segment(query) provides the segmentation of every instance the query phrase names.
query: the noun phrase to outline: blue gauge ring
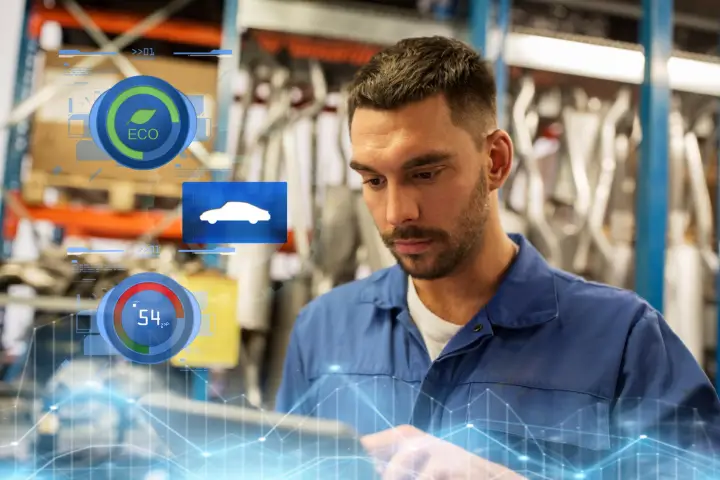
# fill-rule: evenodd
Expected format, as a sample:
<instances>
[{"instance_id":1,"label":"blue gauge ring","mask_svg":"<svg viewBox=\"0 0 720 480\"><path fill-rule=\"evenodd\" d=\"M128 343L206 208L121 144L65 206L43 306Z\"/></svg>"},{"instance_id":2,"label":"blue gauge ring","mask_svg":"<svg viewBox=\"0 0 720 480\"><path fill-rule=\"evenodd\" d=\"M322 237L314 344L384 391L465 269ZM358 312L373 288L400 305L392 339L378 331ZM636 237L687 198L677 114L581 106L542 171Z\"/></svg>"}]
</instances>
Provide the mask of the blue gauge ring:
<instances>
[{"instance_id":1,"label":"blue gauge ring","mask_svg":"<svg viewBox=\"0 0 720 480\"><path fill-rule=\"evenodd\" d=\"M189 291L172 279L164 275L150 272L137 274L127 278L104 295L97 310L97 323L101 336L116 352L128 360L142 364L158 364L169 360L188 346L195 338L199 332L201 321L200 305ZM162 345L152 348L134 345L118 320L118 313L134 292L140 293L148 290L159 291L177 307L176 324L170 339Z\"/></svg>"},{"instance_id":2,"label":"blue gauge ring","mask_svg":"<svg viewBox=\"0 0 720 480\"><path fill-rule=\"evenodd\" d=\"M125 167L138 170L150 170L158 168L170 162L186 149L195 137L197 128L197 117L193 106L189 99L166 81L152 76L135 76L123 80L101 95L92 107L90 115L90 129L94 141L109 157ZM116 130L117 110L127 100L138 94L150 95L161 101L168 112L170 118L169 133L157 148L148 152L135 151L121 141Z\"/></svg>"}]
</instances>

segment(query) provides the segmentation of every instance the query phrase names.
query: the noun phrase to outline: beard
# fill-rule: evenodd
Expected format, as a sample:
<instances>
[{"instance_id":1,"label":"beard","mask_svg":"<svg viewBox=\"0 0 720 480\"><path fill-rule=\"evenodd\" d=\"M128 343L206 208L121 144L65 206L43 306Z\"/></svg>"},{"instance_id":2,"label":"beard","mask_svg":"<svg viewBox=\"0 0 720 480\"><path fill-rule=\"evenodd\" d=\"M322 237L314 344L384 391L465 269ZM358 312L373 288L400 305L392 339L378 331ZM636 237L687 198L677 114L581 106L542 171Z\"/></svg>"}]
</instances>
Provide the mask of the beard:
<instances>
[{"instance_id":1,"label":"beard","mask_svg":"<svg viewBox=\"0 0 720 480\"><path fill-rule=\"evenodd\" d=\"M487 180L483 172L477 182L467 206L460 215L454 228L449 231L438 229L411 225L396 228L392 231L381 235L384 243L388 248L406 274L418 280L433 280L446 277L453 273L474 253L482 238L488 215L488 191ZM398 255L392 247L396 240L424 239L432 242L430 250L419 254Z\"/></svg>"}]
</instances>

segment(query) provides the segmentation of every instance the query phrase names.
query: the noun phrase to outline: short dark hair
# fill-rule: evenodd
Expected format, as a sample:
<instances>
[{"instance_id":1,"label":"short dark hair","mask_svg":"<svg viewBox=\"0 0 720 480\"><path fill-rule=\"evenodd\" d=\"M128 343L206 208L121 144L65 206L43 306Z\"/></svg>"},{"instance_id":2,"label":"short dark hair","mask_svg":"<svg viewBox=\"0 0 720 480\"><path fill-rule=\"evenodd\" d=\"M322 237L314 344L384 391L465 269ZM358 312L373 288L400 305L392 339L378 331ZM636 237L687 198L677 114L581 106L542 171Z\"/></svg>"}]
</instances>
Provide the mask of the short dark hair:
<instances>
[{"instance_id":1,"label":"short dark hair","mask_svg":"<svg viewBox=\"0 0 720 480\"><path fill-rule=\"evenodd\" d=\"M458 40L437 36L404 39L374 55L356 74L349 91L348 110L350 125L356 108L369 108L383 110L393 110L439 94L444 95L451 111L453 122L459 126L466 126L470 117L476 122L478 114L495 118L496 90L494 76L490 67L471 47Z\"/></svg>"}]
</instances>

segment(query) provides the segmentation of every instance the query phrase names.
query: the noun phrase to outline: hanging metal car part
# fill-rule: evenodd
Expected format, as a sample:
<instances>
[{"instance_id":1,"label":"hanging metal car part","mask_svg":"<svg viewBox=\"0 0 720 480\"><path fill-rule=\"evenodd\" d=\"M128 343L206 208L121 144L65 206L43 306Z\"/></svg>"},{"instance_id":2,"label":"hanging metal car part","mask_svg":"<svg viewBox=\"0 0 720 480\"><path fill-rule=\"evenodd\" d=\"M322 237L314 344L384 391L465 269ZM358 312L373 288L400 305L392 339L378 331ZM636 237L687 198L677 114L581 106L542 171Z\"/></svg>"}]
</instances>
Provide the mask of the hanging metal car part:
<instances>
[{"instance_id":1,"label":"hanging metal car part","mask_svg":"<svg viewBox=\"0 0 720 480\"><path fill-rule=\"evenodd\" d=\"M596 155L602 119L602 115L598 108L590 108L586 93L576 88L573 98L576 105L563 107L562 116L563 131L560 154L557 156L560 162L557 182L553 194L556 205L555 213L550 222L558 233L563 256L561 268L572 270L580 237L586 228L592 200L590 176L588 171L590 162Z\"/></svg>"},{"instance_id":2,"label":"hanging metal car part","mask_svg":"<svg viewBox=\"0 0 720 480\"><path fill-rule=\"evenodd\" d=\"M313 240L314 262L323 278L317 286L317 294L321 294L338 285L354 279L356 264L357 250L359 246L359 233L358 220L355 210L355 202L356 194L348 184L348 170L349 166L344 141L347 134L347 88L342 86L336 112L337 127L336 138L337 159L339 163L340 179L339 184L329 185L325 180L322 210L318 219L317 237Z\"/></svg>"},{"instance_id":3,"label":"hanging metal car part","mask_svg":"<svg viewBox=\"0 0 720 480\"><path fill-rule=\"evenodd\" d=\"M585 272L588 267L590 250L594 247L600 255L602 264L606 265L613 261L613 246L603 229L615 177L617 164L616 151L617 123L631 110L631 91L625 87L619 91L614 102L606 114L602 124L600 146L600 170L594 188L591 206L589 212L586 230L581 233L577 250L573 263L573 271L580 273Z\"/></svg>"},{"instance_id":4,"label":"hanging metal car part","mask_svg":"<svg viewBox=\"0 0 720 480\"><path fill-rule=\"evenodd\" d=\"M512 114L512 123L515 136L515 150L519 158L518 168L524 169L527 176L527 192L524 212L528 222L528 233L531 238L536 236L541 243L540 248L546 257L549 263L556 266L560 264L562 256L558 239L548 223L545 212L545 198L543 182L534 153L532 135L526 123L526 116L535 94L535 85L531 77L526 76L521 79L521 87L514 104Z\"/></svg>"}]
</instances>

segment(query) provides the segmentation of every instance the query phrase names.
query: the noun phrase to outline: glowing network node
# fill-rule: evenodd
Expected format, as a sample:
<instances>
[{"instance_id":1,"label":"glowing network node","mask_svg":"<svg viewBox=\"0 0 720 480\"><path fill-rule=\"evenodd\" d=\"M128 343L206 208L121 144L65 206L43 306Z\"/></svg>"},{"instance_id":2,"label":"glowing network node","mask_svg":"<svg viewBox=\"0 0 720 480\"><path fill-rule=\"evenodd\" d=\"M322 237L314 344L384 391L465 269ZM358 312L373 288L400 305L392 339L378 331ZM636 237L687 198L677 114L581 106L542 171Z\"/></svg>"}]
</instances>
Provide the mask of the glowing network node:
<instances>
[{"instance_id":1,"label":"glowing network node","mask_svg":"<svg viewBox=\"0 0 720 480\"><path fill-rule=\"evenodd\" d=\"M167 472L160 470L156 470L150 472L145 475L144 480L167 480L170 478Z\"/></svg>"},{"instance_id":2,"label":"glowing network node","mask_svg":"<svg viewBox=\"0 0 720 480\"><path fill-rule=\"evenodd\" d=\"M470 423L469 423L465 426L468 428L474 428L474 424Z\"/></svg>"},{"instance_id":3,"label":"glowing network node","mask_svg":"<svg viewBox=\"0 0 720 480\"><path fill-rule=\"evenodd\" d=\"M333 372L339 372L341 370L339 365L331 365L329 368L330 371Z\"/></svg>"},{"instance_id":4,"label":"glowing network node","mask_svg":"<svg viewBox=\"0 0 720 480\"><path fill-rule=\"evenodd\" d=\"M212 455L208 452L204 452L202 453L203 457L207 458L211 456Z\"/></svg>"},{"instance_id":5,"label":"glowing network node","mask_svg":"<svg viewBox=\"0 0 720 480\"><path fill-rule=\"evenodd\" d=\"M529 459L529 457L522 455L524 456L520 456L519 455L518 460L522 462L527 462Z\"/></svg>"}]
</instances>

